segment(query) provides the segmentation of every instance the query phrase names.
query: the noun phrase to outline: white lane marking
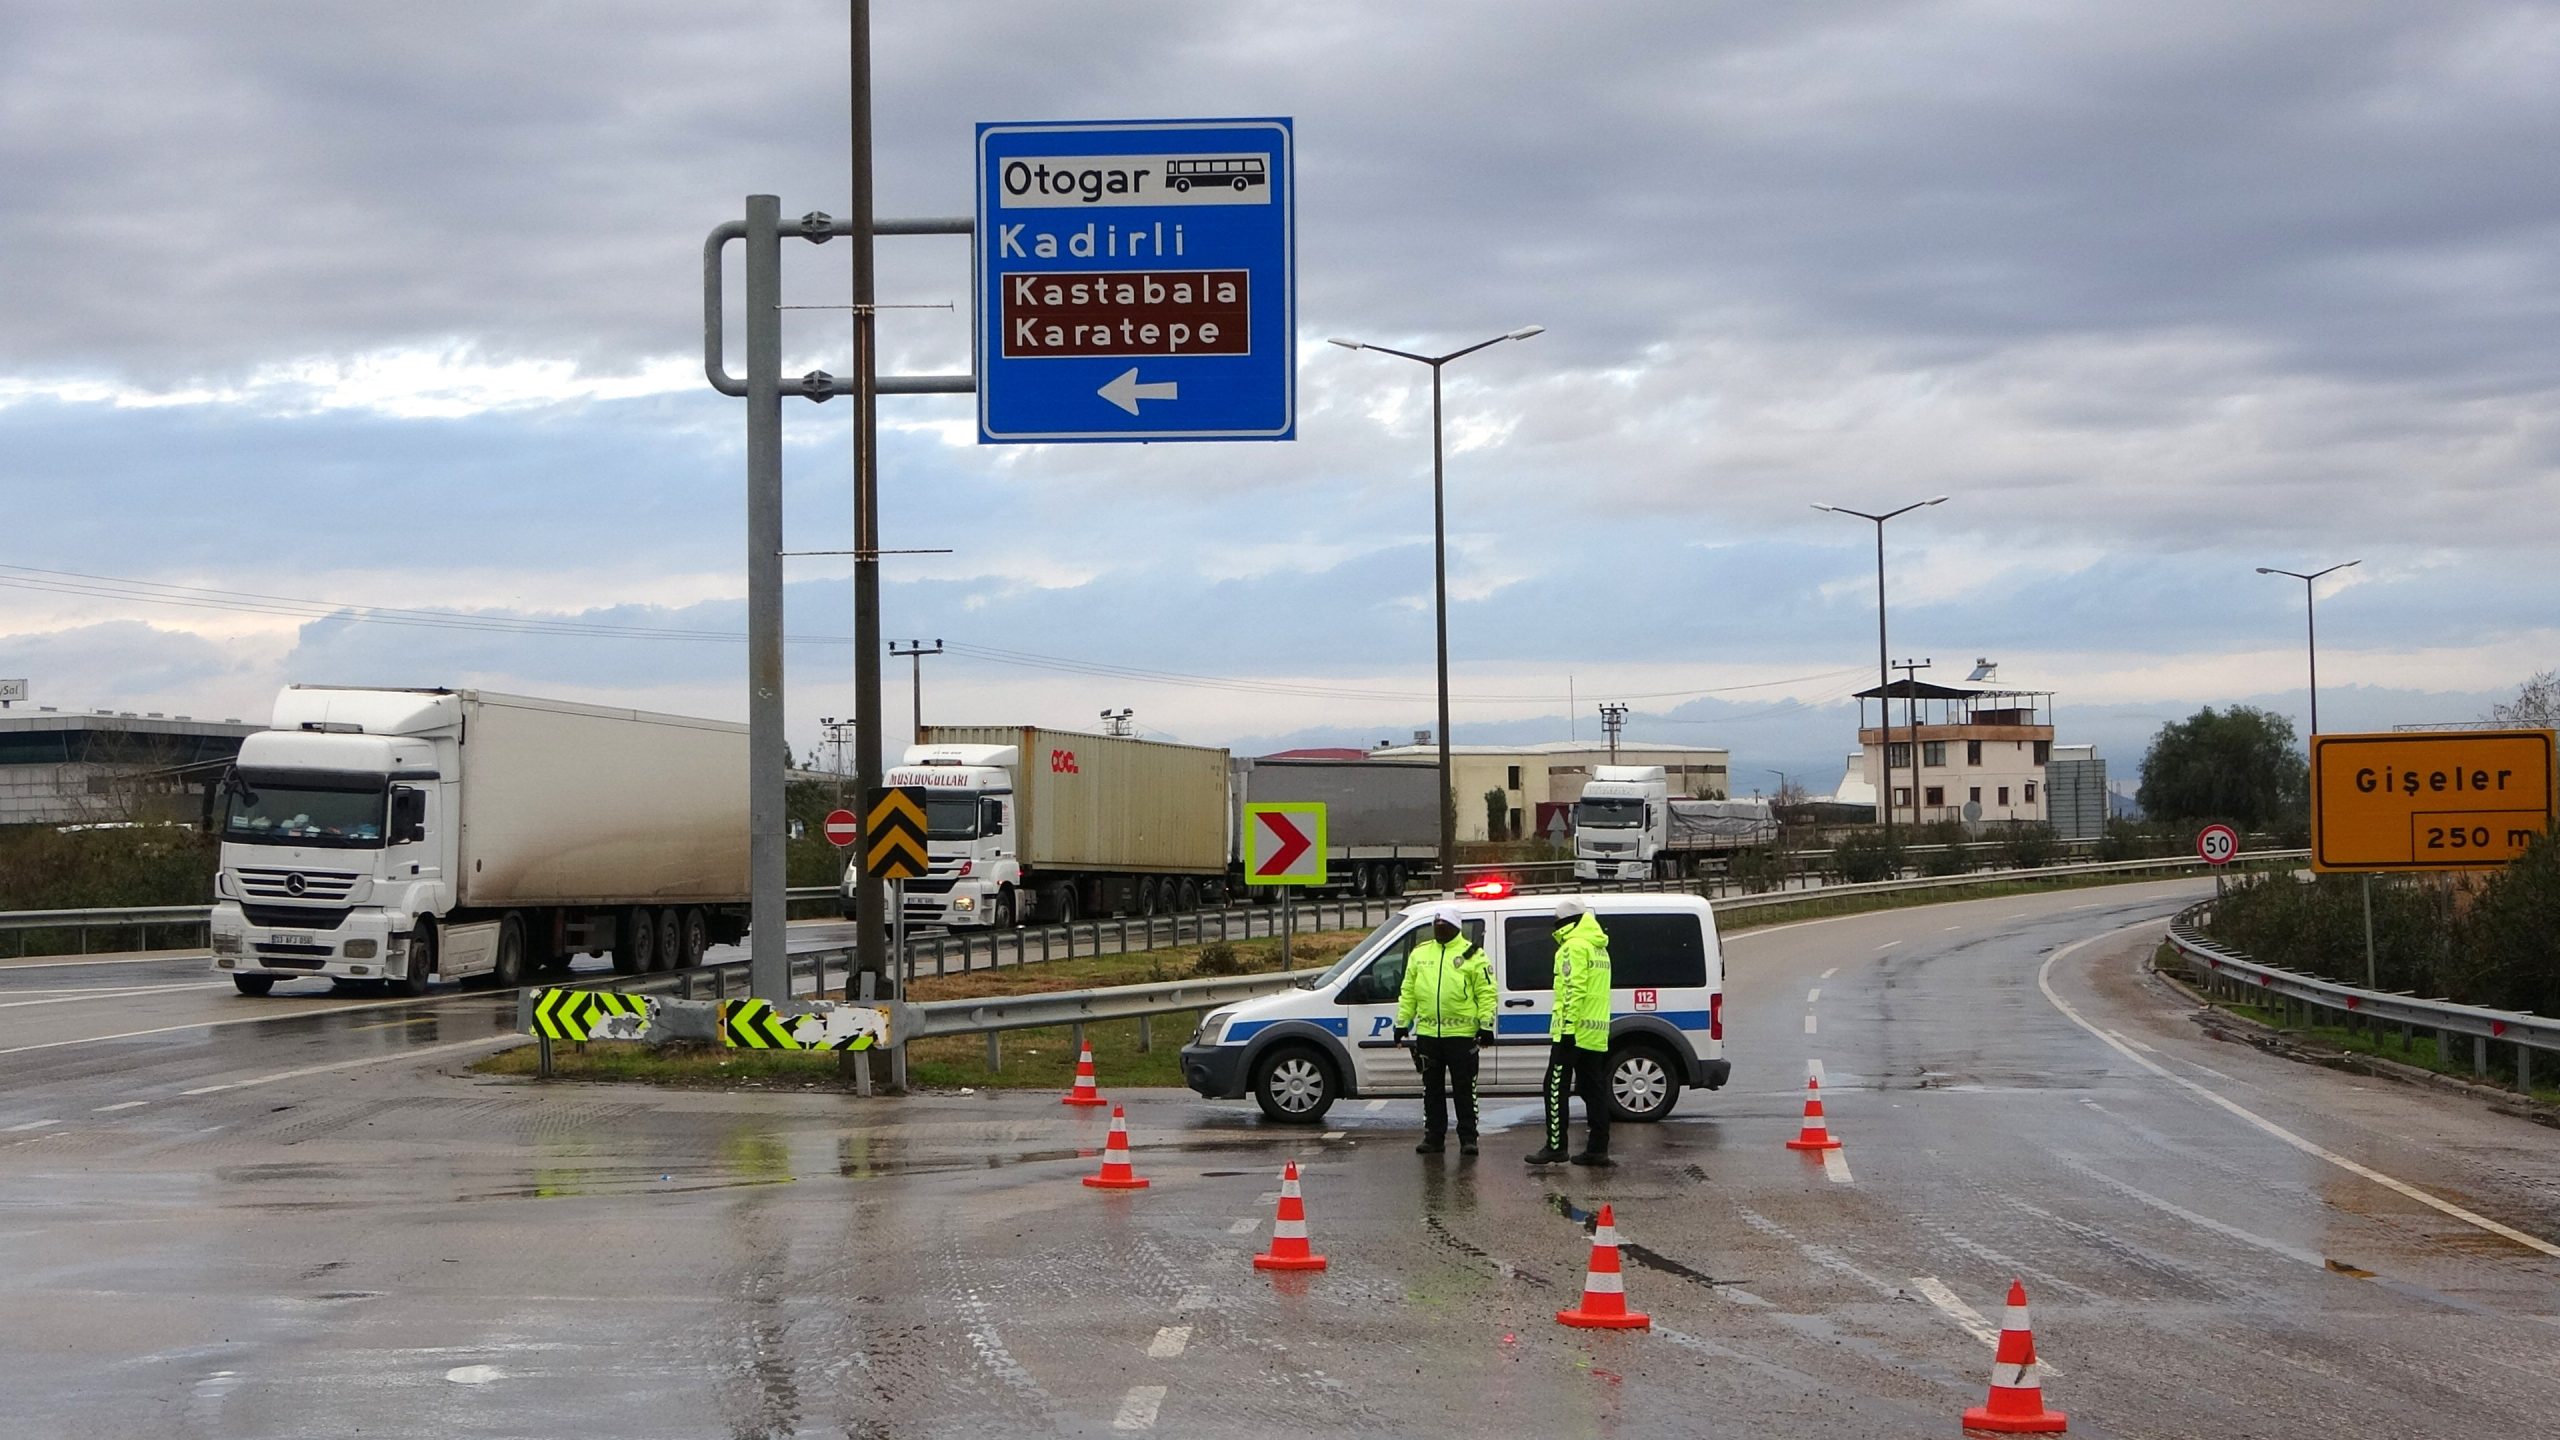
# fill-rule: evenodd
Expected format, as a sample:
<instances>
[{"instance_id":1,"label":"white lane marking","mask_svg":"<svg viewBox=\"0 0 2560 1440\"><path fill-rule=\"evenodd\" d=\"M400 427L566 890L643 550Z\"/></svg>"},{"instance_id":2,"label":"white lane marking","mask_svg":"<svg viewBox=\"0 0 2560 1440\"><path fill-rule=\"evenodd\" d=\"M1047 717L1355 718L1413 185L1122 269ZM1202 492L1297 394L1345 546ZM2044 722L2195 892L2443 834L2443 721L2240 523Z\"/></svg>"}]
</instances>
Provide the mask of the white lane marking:
<instances>
[{"instance_id":1,"label":"white lane marking","mask_svg":"<svg viewBox=\"0 0 2560 1440\"><path fill-rule=\"evenodd\" d=\"M530 1044L529 1036L501 1034L436 1046L414 1048L394 1053L315 1065L277 1072L222 1086L207 1087L214 1090L247 1088L402 1059L418 1059L500 1044Z\"/></svg>"},{"instance_id":2,"label":"white lane marking","mask_svg":"<svg viewBox=\"0 0 2560 1440\"><path fill-rule=\"evenodd\" d=\"M234 1087L230 1084L225 1083L194 1088L179 1092L181 1097L191 1097L220 1092Z\"/></svg>"},{"instance_id":3,"label":"white lane marking","mask_svg":"<svg viewBox=\"0 0 2560 1440\"><path fill-rule=\"evenodd\" d=\"M272 1002L261 1002L263 1013L94 1036L37 1043L0 1049L0 1057L67 1047L255 1023L267 1023L365 1010L379 1010L443 1004L484 997L445 995L394 1001L367 1001L289 1009L265 1007Z\"/></svg>"},{"instance_id":4,"label":"white lane marking","mask_svg":"<svg viewBox=\"0 0 2560 1440\"><path fill-rule=\"evenodd\" d=\"M13 1125L6 1127L0 1133L22 1133L47 1128L61 1123L58 1119L46 1118Z\"/></svg>"},{"instance_id":5,"label":"white lane marking","mask_svg":"<svg viewBox=\"0 0 2560 1440\"><path fill-rule=\"evenodd\" d=\"M1838 971L1839 967L1835 966L1825 970L1817 978L1826 981L1834 976Z\"/></svg>"},{"instance_id":6,"label":"white lane marking","mask_svg":"<svg viewBox=\"0 0 2560 1440\"><path fill-rule=\"evenodd\" d=\"M1365 1108L1369 1113L1376 1113L1383 1110L1389 1102L1385 1099L1374 1099L1367 1102Z\"/></svg>"},{"instance_id":7,"label":"white lane marking","mask_svg":"<svg viewBox=\"0 0 2560 1440\"><path fill-rule=\"evenodd\" d=\"M1817 1058L1808 1058L1808 1077L1820 1084L1828 1083L1823 1061Z\"/></svg>"},{"instance_id":8,"label":"white lane marking","mask_svg":"<svg viewBox=\"0 0 2560 1440\"><path fill-rule=\"evenodd\" d=\"M1158 1410L1167 1392L1167 1386L1135 1386L1128 1391L1111 1425L1115 1431L1144 1431L1154 1428Z\"/></svg>"},{"instance_id":9,"label":"white lane marking","mask_svg":"<svg viewBox=\"0 0 2560 1440\"><path fill-rule=\"evenodd\" d=\"M1169 1326L1160 1328L1147 1350L1149 1358L1163 1359L1176 1358L1184 1353L1192 1331L1190 1326Z\"/></svg>"},{"instance_id":10,"label":"white lane marking","mask_svg":"<svg viewBox=\"0 0 2560 1440\"><path fill-rule=\"evenodd\" d=\"M1936 1276L1916 1276L1910 1280L1912 1287L1933 1304L1952 1318L1968 1333L1985 1345L1997 1348L1998 1331L1986 1318L1959 1297Z\"/></svg>"},{"instance_id":11,"label":"white lane marking","mask_svg":"<svg viewBox=\"0 0 2560 1440\"><path fill-rule=\"evenodd\" d=\"M2049 981L2055 963L2083 947L2159 924L2157 920L2134 924L2057 949L2038 970L2039 989L2061 1014L2142 1068L2216 1106L2291 1147L2458 1220L2544 1255L2560 1258L2560 1245L2498 1222L2330 1150L2141 1055L2087 1019L2059 996Z\"/></svg>"},{"instance_id":12,"label":"white lane marking","mask_svg":"<svg viewBox=\"0 0 2560 1440\"><path fill-rule=\"evenodd\" d=\"M2121 1033L2112 1031L2108 1033L2124 1044L2147 1054L2154 1054L2158 1053L2156 1049L2144 1042Z\"/></svg>"},{"instance_id":13,"label":"white lane marking","mask_svg":"<svg viewBox=\"0 0 2560 1440\"><path fill-rule=\"evenodd\" d=\"M19 1008L129 997L178 990L197 990L226 988L220 984L188 982L152 986L99 988L56 994L49 998L0 1002L0 1009Z\"/></svg>"},{"instance_id":14,"label":"white lane marking","mask_svg":"<svg viewBox=\"0 0 2560 1440\"><path fill-rule=\"evenodd\" d=\"M1255 1217L1244 1217L1231 1222L1227 1230L1230 1235L1242 1235L1254 1233L1258 1230L1259 1222Z\"/></svg>"},{"instance_id":15,"label":"white lane marking","mask_svg":"<svg viewBox=\"0 0 2560 1440\"><path fill-rule=\"evenodd\" d=\"M1343 1140L1348 1132L1340 1131L1325 1132L1320 1138L1327 1142Z\"/></svg>"},{"instance_id":16,"label":"white lane marking","mask_svg":"<svg viewBox=\"0 0 2560 1440\"><path fill-rule=\"evenodd\" d=\"M1817 1033L1817 1017L1813 1014L1808 1013L1805 1017L1804 1026L1804 1033L1812 1035Z\"/></svg>"},{"instance_id":17,"label":"white lane marking","mask_svg":"<svg viewBox=\"0 0 2560 1440\"><path fill-rule=\"evenodd\" d=\"M142 1100L136 1100L96 1107L92 1113L109 1113L147 1106L151 1102Z\"/></svg>"},{"instance_id":18,"label":"white lane marking","mask_svg":"<svg viewBox=\"0 0 2560 1440\"><path fill-rule=\"evenodd\" d=\"M1949 925L1942 928L1941 933L1945 933L1957 931L1965 928L1960 925Z\"/></svg>"},{"instance_id":19,"label":"white lane marking","mask_svg":"<svg viewBox=\"0 0 2560 1440\"><path fill-rule=\"evenodd\" d=\"M484 1385L506 1377L506 1372L499 1367L487 1365L470 1365L449 1369L443 1376L448 1382L467 1385Z\"/></svg>"},{"instance_id":20,"label":"white lane marking","mask_svg":"<svg viewBox=\"0 0 2560 1440\"><path fill-rule=\"evenodd\" d=\"M2066 911L2075 911L2093 908L2099 908L2109 902L2100 901L2096 902L2089 902L2066 907Z\"/></svg>"},{"instance_id":21,"label":"white lane marking","mask_svg":"<svg viewBox=\"0 0 2560 1440\"><path fill-rule=\"evenodd\" d=\"M2004 922L2032 918L2032 912L2020 912L2020 913L2004 917Z\"/></svg>"},{"instance_id":22,"label":"white lane marking","mask_svg":"<svg viewBox=\"0 0 2560 1440\"><path fill-rule=\"evenodd\" d=\"M172 965L187 965L200 968L211 960L209 952L172 952L165 954L150 954L110 958L56 958L22 961L0 961L0 972L52 968L78 968L98 966L149 964Z\"/></svg>"},{"instance_id":23,"label":"white lane marking","mask_svg":"<svg viewBox=\"0 0 2560 1440\"><path fill-rule=\"evenodd\" d=\"M1878 952L1894 948L1903 942L1900 939L1885 942L1877 947Z\"/></svg>"},{"instance_id":24,"label":"white lane marking","mask_svg":"<svg viewBox=\"0 0 2560 1440\"><path fill-rule=\"evenodd\" d=\"M1806 1000L1809 1006L1818 1003L1821 992L1820 986L1809 989Z\"/></svg>"},{"instance_id":25,"label":"white lane marking","mask_svg":"<svg viewBox=\"0 0 2560 1440\"><path fill-rule=\"evenodd\" d=\"M1842 1151L1836 1149L1823 1151L1823 1162L1828 1179L1833 1183L1846 1184L1852 1183L1852 1176Z\"/></svg>"},{"instance_id":26,"label":"white lane marking","mask_svg":"<svg viewBox=\"0 0 2560 1440\"><path fill-rule=\"evenodd\" d=\"M1186 1291L1177 1301L1174 1307L1177 1312L1208 1309L1216 1304L1217 1292L1209 1286L1196 1286Z\"/></svg>"},{"instance_id":27,"label":"white lane marking","mask_svg":"<svg viewBox=\"0 0 2560 1440\"><path fill-rule=\"evenodd\" d=\"M2326 1260L2322 1255L2235 1227L2156 1196L2099 1171L2085 1162L2066 1153L2057 1153L2056 1158L2069 1167L2139 1202L2160 1210L2192 1225L2318 1269L2326 1269Z\"/></svg>"}]
</instances>

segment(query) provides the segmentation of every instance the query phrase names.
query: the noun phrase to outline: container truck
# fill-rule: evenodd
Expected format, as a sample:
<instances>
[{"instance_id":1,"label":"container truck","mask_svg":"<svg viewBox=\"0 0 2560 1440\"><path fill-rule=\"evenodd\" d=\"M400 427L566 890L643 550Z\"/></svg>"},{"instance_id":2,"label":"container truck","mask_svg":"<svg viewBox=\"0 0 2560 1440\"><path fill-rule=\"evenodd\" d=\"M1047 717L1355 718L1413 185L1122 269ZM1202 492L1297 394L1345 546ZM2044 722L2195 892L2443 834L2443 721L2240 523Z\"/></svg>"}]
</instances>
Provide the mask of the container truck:
<instances>
[{"instance_id":1,"label":"container truck","mask_svg":"<svg viewBox=\"0 0 2560 1440\"><path fill-rule=\"evenodd\" d=\"M415 995L437 977L515 986L532 970L565 968L576 953L609 954L622 973L697 965L707 947L743 938L749 911L748 745L745 725L471 690L294 686L280 693L269 729L247 736L220 794L219 863L209 929L214 963L245 995L266 995L280 979L320 976L347 982L384 981Z\"/></svg>"},{"instance_id":2,"label":"container truck","mask_svg":"<svg viewBox=\"0 0 2560 1440\"><path fill-rule=\"evenodd\" d=\"M1006 930L1023 921L1054 923L1110 913L1146 915L1190 910L1225 899L1228 855L1227 751L1029 726L936 726L929 726L884 778L887 785L926 791L928 872L905 884L904 915L909 923ZM848 909L859 868L848 867L844 888Z\"/></svg>"},{"instance_id":3,"label":"container truck","mask_svg":"<svg viewBox=\"0 0 2560 1440\"><path fill-rule=\"evenodd\" d=\"M1365 759L1236 758L1231 763L1230 887L1243 890L1242 820L1248 803L1319 802L1327 806L1328 891L1349 895L1400 896L1410 877L1432 873L1437 857L1438 821L1433 799L1438 792L1437 766L1433 762Z\"/></svg>"},{"instance_id":4,"label":"container truck","mask_svg":"<svg viewBox=\"0 0 2560 1440\"><path fill-rule=\"evenodd\" d=\"M1735 850L1772 843L1778 834L1775 819L1765 802L1757 800L1708 800L1669 796L1663 766L1596 766L1575 807L1575 876L1582 880L1668 879L1696 872L1702 862Z\"/></svg>"}]
</instances>

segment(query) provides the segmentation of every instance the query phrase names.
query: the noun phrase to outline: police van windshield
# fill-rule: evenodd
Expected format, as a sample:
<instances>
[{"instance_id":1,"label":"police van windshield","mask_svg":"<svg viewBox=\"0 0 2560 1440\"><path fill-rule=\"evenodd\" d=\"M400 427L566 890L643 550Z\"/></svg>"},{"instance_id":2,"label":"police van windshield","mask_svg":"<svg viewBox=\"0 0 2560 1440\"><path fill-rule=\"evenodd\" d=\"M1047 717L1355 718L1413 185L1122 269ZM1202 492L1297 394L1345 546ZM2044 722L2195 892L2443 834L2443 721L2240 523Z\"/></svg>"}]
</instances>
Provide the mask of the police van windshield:
<instances>
[{"instance_id":1,"label":"police van windshield","mask_svg":"<svg viewBox=\"0 0 2560 1440\"><path fill-rule=\"evenodd\" d=\"M1380 927L1362 939L1336 963L1321 974L1301 983L1301 989L1323 989L1366 963L1383 945L1389 937L1402 934L1408 925L1407 917L1400 915L1391 918Z\"/></svg>"}]
</instances>

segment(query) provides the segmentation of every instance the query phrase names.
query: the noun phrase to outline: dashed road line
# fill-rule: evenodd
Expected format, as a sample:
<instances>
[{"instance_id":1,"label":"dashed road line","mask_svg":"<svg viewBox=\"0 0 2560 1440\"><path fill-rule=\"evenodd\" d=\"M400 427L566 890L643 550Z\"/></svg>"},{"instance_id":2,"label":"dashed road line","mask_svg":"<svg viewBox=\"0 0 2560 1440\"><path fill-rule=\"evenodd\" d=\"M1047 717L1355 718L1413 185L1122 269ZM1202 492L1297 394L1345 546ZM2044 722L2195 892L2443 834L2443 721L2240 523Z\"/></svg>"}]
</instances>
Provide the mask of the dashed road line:
<instances>
[{"instance_id":1,"label":"dashed road line","mask_svg":"<svg viewBox=\"0 0 2560 1440\"><path fill-rule=\"evenodd\" d=\"M1911 1277L1910 1285L1980 1342L1996 1348L1999 1332L1985 1317L1959 1297L1935 1276Z\"/></svg>"},{"instance_id":2,"label":"dashed road line","mask_svg":"<svg viewBox=\"0 0 2560 1440\"><path fill-rule=\"evenodd\" d=\"M1157 1413L1167 1393L1167 1386L1133 1386L1125 1396L1112 1424L1114 1431L1143 1431L1152 1429L1156 1423Z\"/></svg>"},{"instance_id":3,"label":"dashed road line","mask_svg":"<svg viewBox=\"0 0 2560 1440\"><path fill-rule=\"evenodd\" d=\"M146 1106L151 1102L144 1100L134 1100L96 1107L92 1113L108 1113L122 1111Z\"/></svg>"},{"instance_id":4,"label":"dashed road line","mask_svg":"<svg viewBox=\"0 0 2560 1440\"><path fill-rule=\"evenodd\" d=\"M1389 1102L1385 1098L1369 1100L1364 1107L1370 1113L1376 1113L1384 1110Z\"/></svg>"},{"instance_id":5,"label":"dashed road line","mask_svg":"<svg viewBox=\"0 0 2560 1440\"><path fill-rule=\"evenodd\" d=\"M1823 1151L1823 1162L1827 1177L1832 1183L1845 1184L1852 1184L1852 1176L1842 1150L1834 1149Z\"/></svg>"},{"instance_id":6,"label":"dashed road line","mask_svg":"<svg viewBox=\"0 0 2560 1440\"><path fill-rule=\"evenodd\" d=\"M62 1123L56 1118L46 1118L21 1123L0 1128L0 1133L23 1133L51 1127Z\"/></svg>"},{"instance_id":7,"label":"dashed road line","mask_svg":"<svg viewBox=\"0 0 2560 1440\"><path fill-rule=\"evenodd\" d=\"M1824 1084L1828 1083L1823 1061L1818 1058L1808 1058L1808 1077L1818 1083Z\"/></svg>"},{"instance_id":8,"label":"dashed road line","mask_svg":"<svg viewBox=\"0 0 2560 1440\"><path fill-rule=\"evenodd\" d=\"M1821 992L1820 986L1809 989L1806 1000L1808 1006L1818 1003Z\"/></svg>"},{"instance_id":9,"label":"dashed road line","mask_svg":"<svg viewBox=\"0 0 2560 1440\"><path fill-rule=\"evenodd\" d=\"M2149 1059L2087 1019L2058 995L2051 983L2051 972L2059 960L2086 946L2159 924L2153 919L2082 940L2054 951L2039 969L2038 980L2041 992L2064 1016L2142 1068L2216 1106L2291 1147L2458 1220L2542 1254L2560 1259L2560 1245L2486 1217L2330 1150Z\"/></svg>"},{"instance_id":10,"label":"dashed road line","mask_svg":"<svg viewBox=\"0 0 2560 1440\"><path fill-rule=\"evenodd\" d=\"M235 1082L224 1082L181 1091L181 1097L192 1097L257 1086L403 1059L416 1060L466 1050L522 1042L524 1037L510 1034L499 1034L477 1039L437 1046L413 1048L396 1052L286 1070Z\"/></svg>"},{"instance_id":11,"label":"dashed road line","mask_svg":"<svg viewBox=\"0 0 2560 1440\"><path fill-rule=\"evenodd\" d=\"M1346 1136L1347 1132L1337 1130L1337 1131L1326 1132L1321 1136L1321 1140L1328 1142L1343 1140Z\"/></svg>"},{"instance_id":12,"label":"dashed road line","mask_svg":"<svg viewBox=\"0 0 2560 1440\"><path fill-rule=\"evenodd\" d=\"M135 987L102 987L51 994L48 998L0 1002L0 1009L19 1008L124 998L181 990L225 989L222 985L194 982L177 983Z\"/></svg>"},{"instance_id":13,"label":"dashed road line","mask_svg":"<svg viewBox=\"0 0 2560 1440\"><path fill-rule=\"evenodd\" d=\"M1809 1012L1805 1017L1804 1026L1804 1033L1808 1035L1817 1034L1817 1017Z\"/></svg>"},{"instance_id":14,"label":"dashed road line","mask_svg":"<svg viewBox=\"0 0 2560 1440\"><path fill-rule=\"evenodd\" d=\"M1898 939L1882 943L1877 948L1878 952L1894 948L1903 942Z\"/></svg>"},{"instance_id":15,"label":"dashed road line","mask_svg":"<svg viewBox=\"0 0 2560 1440\"><path fill-rule=\"evenodd\" d=\"M1259 1220L1254 1217L1244 1217L1231 1222L1226 1231L1231 1235L1240 1235L1251 1234L1258 1230Z\"/></svg>"},{"instance_id":16,"label":"dashed road line","mask_svg":"<svg viewBox=\"0 0 2560 1440\"><path fill-rule=\"evenodd\" d=\"M1185 1326L1167 1326L1160 1328L1146 1352L1149 1358L1162 1359L1178 1358L1185 1352L1193 1327Z\"/></svg>"},{"instance_id":17,"label":"dashed road line","mask_svg":"<svg viewBox=\"0 0 2560 1440\"><path fill-rule=\"evenodd\" d=\"M1818 978L1826 981L1834 976L1838 971L1839 967L1835 966L1823 971Z\"/></svg>"}]
</instances>

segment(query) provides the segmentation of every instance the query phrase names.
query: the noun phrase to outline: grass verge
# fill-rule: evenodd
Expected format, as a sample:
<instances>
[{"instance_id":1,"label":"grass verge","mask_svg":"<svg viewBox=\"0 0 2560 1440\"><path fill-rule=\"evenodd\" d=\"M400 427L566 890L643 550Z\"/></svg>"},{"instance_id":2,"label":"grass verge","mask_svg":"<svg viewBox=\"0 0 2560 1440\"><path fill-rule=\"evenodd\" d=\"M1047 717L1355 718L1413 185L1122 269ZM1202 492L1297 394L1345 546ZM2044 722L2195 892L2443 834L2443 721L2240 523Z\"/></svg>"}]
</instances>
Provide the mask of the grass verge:
<instances>
[{"instance_id":1,"label":"grass verge","mask_svg":"<svg viewBox=\"0 0 2560 1440\"><path fill-rule=\"evenodd\" d=\"M2423 1029L2413 1030L2404 1049L2397 1024L2368 1028L2316 1021L2306 1024L2292 1024L2281 1007L2215 999L2206 995L2186 977L2184 963L2173 948L2163 944L2154 955L2155 969L2187 992L2199 1004L2249 1020L2285 1039L2352 1055L2369 1057L2465 1080L2476 1080L2469 1037L2456 1037L2449 1054L2441 1053L2437 1034ZM2513 1046L2492 1041L2488 1079L2518 1098L2526 1098L2514 1089ZM2539 1102L2560 1104L2560 1087L2536 1083L2529 1097Z\"/></svg>"}]
</instances>

